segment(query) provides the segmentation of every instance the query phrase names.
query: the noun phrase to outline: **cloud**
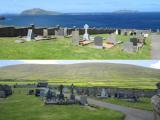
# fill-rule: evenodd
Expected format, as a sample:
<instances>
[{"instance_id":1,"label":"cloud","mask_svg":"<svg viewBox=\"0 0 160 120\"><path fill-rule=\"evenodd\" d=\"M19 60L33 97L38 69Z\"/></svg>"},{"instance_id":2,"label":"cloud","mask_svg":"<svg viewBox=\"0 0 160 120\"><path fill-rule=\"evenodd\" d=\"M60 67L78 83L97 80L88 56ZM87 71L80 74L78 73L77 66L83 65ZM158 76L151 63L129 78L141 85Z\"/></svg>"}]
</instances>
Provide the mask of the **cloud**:
<instances>
[{"instance_id":1,"label":"cloud","mask_svg":"<svg viewBox=\"0 0 160 120\"><path fill-rule=\"evenodd\" d=\"M157 62L150 65L151 68L160 69L160 61L157 61Z\"/></svg>"}]
</instances>

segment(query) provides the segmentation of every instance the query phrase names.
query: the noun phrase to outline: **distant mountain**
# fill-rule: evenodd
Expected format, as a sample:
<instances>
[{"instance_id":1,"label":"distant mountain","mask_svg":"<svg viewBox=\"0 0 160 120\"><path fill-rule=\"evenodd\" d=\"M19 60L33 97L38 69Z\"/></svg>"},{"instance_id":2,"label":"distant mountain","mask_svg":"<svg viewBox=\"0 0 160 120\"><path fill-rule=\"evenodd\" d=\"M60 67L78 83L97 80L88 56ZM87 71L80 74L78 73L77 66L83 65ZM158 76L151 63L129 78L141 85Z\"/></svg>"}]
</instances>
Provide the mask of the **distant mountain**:
<instances>
[{"instance_id":1,"label":"distant mountain","mask_svg":"<svg viewBox=\"0 0 160 120\"><path fill-rule=\"evenodd\" d=\"M114 13L136 13L140 11L137 10L117 10L119 11L114 11Z\"/></svg>"},{"instance_id":2,"label":"distant mountain","mask_svg":"<svg viewBox=\"0 0 160 120\"><path fill-rule=\"evenodd\" d=\"M34 9L25 10L20 14L25 15L58 15L62 14L62 13L54 11L49 11L38 8L34 8Z\"/></svg>"}]
</instances>

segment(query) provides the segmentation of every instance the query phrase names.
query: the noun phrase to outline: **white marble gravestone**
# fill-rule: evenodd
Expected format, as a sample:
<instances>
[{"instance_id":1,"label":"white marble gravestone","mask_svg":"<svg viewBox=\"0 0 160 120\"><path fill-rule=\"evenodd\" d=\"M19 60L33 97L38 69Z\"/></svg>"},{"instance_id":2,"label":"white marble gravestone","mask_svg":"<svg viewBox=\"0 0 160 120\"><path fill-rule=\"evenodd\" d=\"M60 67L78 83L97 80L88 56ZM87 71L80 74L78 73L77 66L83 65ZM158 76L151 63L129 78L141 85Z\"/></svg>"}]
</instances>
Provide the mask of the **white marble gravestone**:
<instances>
[{"instance_id":1,"label":"white marble gravestone","mask_svg":"<svg viewBox=\"0 0 160 120\"><path fill-rule=\"evenodd\" d=\"M83 40L90 40L89 37L88 30L89 26L86 24L84 25L85 33L83 36Z\"/></svg>"},{"instance_id":2,"label":"white marble gravestone","mask_svg":"<svg viewBox=\"0 0 160 120\"><path fill-rule=\"evenodd\" d=\"M33 36L33 31L34 30L30 29L29 28L27 36L26 41L30 41L35 38Z\"/></svg>"}]
</instances>

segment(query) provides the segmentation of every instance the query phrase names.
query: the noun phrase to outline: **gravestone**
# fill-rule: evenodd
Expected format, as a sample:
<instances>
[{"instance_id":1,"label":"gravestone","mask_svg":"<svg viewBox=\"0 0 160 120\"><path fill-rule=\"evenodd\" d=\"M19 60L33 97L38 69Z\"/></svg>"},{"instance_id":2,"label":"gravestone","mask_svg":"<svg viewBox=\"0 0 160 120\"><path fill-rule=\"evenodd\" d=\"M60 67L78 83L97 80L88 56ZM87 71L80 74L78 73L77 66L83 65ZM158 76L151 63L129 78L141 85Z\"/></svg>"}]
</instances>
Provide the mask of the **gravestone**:
<instances>
[{"instance_id":1,"label":"gravestone","mask_svg":"<svg viewBox=\"0 0 160 120\"><path fill-rule=\"evenodd\" d=\"M88 30L89 26L86 24L84 25L85 33L83 36L83 40L88 40L86 41L90 40L89 37Z\"/></svg>"},{"instance_id":2,"label":"gravestone","mask_svg":"<svg viewBox=\"0 0 160 120\"><path fill-rule=\"evenodd\" d=\"M75 102L75 101L74 88L74 87L73 83L70 87L71 90L70 99L71 102Z\"/></svg>"},{"instance_id":3,"label":"gravestone","mask_svg":"<svg viewBox=\"0 0 160 120\"><path fill-rule=\"evenodd\" d=\"M80 98L80 104L83 105L88 105L87 96L85 95L81 95Z\"/></svg>"},{"instance_id":4,"label":"gravestone","mask_svg":"<svg viewBox=\"0 0 160 120\"><path fill-rule=\"evenodd\" d=\"M48 29L43 29L43 37L47 38L48 36Z\"/></svg>"},{"instance_id":5,"label":"gravestone","mask_svg":"<svg viewBox=\"0 0 160 120\"><path fill-rule=\"evenodd\" d=\"M97 36L97 37L94 38L94 44L96 48L103 48L103 41L102 37Z\"/></svg>"},{"instance_id":6,"label":"gravestone","mask_svg":"<svg viewBox=\"0 0 160 120\"><path fill-rule=\"evenodd\" d=\"M62 102L64 101L64 97L63 90L64 86L62 85L60 85L59 88L60 93L59 96L59 101Z\"/></svg>"},{"instance_id":7,"label":"gravestone","mask_svg":"<svg viewBox=\"0 0 160 120\"><path fill-rule=\"evenodd\" d=\"M59 31L55 30L55 36L58 36L58 32Z\"/></svg>"},{"instance_id":8,"label":"gravestone","mask_svg":"<svg viewBox=\"0 0 160 120\"><path fill-rule=\"evenodd\" d=\"M30 41L35 38L34 37L33 31L34 30L30 29L29 28L27 36L26 41Z\"/></svg>"},{"instance_id":9,"label":"gravestone","mask_svg":"<svg viewBox=\"0 0 160 120\"><path fill-rule=\"evenodd\" d=\"M80 40L79 31L75 30L77 31L72 31L72 43L75 45L79 45Z\"/></svg>"},{"instance_id":10,"label":"gravestone","mask_svg":"<svg viewBox=\"0 0 160 120\"><path fill-rule=\"evenodd\" d=\"M58 35L60 36L64 36L64 29L60 28L58 31Z\"/></svg>"},{"instance_id":11,"label":"gravestone","mask_svg":"<svg viewBox=\"0 0 160 120\"><path fill-rule=\"evenodd\" d=\"M113 35L111 35L108 39L108 43L110 43L114 45L117 44L116 37Z\"/></svg>"},{"instance_id":12,"label":"gravestone","mask_svg":"<svg viewBox=\"0 0 160 120\"><path fill-rule=\"evenodd\" d=\"M106 90L106 89L103 88L101 92L101 97L103 98L108 97Z\"/></svg>"},{"instance_id":13,"label":"gravestone","mask_svg":"<svg viewBox=\"0 0 160 120\"><path fill-rule=\"evenodd\" d=\"M69 35L67 33L67 27L65 27L64 30L64 36L65 36Z\"/></svg>"},{"instance_id":14,"label":"gravestone","mask_svg":"<svg viewBox=\"0 0 160 120\"><path fill-rule=\"evenodd\" d=\"M123 46L123 50L126 52L127 52L131 53L136 52L135 47L134 47L132 42L126 41L128 42L124 42Z\"/></svg>"}]
</instances>

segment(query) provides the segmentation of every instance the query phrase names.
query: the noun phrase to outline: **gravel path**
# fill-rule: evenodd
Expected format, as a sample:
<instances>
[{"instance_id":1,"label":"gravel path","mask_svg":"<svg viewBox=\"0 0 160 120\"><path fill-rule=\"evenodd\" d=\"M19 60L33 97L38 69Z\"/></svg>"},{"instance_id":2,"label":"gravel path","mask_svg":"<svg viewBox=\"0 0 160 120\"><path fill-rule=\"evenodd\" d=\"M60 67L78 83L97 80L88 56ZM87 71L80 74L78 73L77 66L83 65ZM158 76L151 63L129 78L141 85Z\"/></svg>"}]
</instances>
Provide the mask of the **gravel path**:
<instances>
[{"instance_id":1,"label":"gravel path","mask_svg":"<svg viewBox=\"0 0 160 120\"><path fill-rule=\"evenodd\" d=\"M142 110L126 107L117 105L104 102L103 102L89 98L87 99L89 104L98 106L107 108L111 109L124 113L126 117L125 116L125 120L153 120L153 113L149 111Z\"/></svg>"},{"instance_id":2,"label":"gravel path","mask_svg":"<svg viewBox=\"0 0 160 120\"><path fill-rule=\"evenodd\" d=\"M154 34L152 34L151 37L152 41L151 39L152 44L151 42L152 46L151 52L152 58L153 59L158 60L156 59L160 60L160 35Z\"/></svg>"}]
</instances>

